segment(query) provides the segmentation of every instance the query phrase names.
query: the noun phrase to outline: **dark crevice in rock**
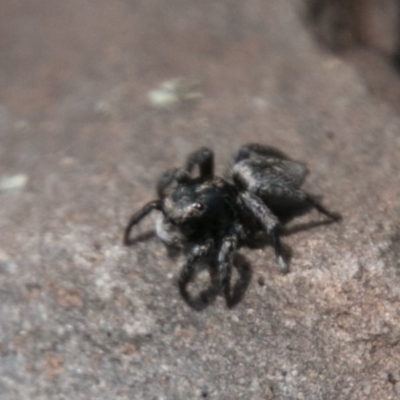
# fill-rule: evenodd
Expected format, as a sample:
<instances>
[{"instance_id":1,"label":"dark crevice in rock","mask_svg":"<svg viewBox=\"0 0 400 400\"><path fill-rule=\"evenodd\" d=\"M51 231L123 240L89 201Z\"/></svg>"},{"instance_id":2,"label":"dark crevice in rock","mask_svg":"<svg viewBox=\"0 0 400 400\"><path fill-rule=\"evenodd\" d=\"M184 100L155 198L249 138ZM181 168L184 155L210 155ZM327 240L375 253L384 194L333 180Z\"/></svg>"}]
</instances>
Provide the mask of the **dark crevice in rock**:
<instances>
[{"instance_id":1,"label":"dark crevice in rock","mask_svg":"<svg viewBox=\"0 0 400 400\"><path fill-rule=\"evenodd\" d=\"M392 105L399 113L400 109L400 2L396 0L306 0L306 21L314 36L323 48L333 52L354 65L365 81L371 93Z\"/></svg>"}]
</instances>

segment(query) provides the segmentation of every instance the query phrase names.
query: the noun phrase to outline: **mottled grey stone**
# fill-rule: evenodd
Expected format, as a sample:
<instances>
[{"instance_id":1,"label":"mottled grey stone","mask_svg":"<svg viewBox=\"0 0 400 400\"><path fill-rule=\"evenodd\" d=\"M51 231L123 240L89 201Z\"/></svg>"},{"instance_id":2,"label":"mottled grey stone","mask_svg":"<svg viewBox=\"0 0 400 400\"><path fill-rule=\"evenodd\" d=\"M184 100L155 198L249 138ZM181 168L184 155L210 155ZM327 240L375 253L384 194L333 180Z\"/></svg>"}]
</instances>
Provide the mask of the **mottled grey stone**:
<instances>
[{"instance_id":1,"label":"mottled grey stone","mask_svg":"<svg viewBox=\"0 0 400 400\"><path fill-rule=\"evenodd\" d=\"M395 399L399 397L400 366L400 120L394 108L371 94L357 67L317 45L304 20L304 3L299 0L232 2L99 0L95 2L72 0L65 2L3 0L0 16L0 175L26 174L30 181L20 191L0 192L0 391L2 400L79 399ZM243 300L230 311L221 297L202 313L193 312L179 296L175 281L184 258L169 259L165 249L154 236L129 248L122 246L122 231L131 213L155 196L155 183L166 168L181 165L188 153L205 144L215 149L218 174L225 173L237 148L245 142L261 142L280 148L295 159L305 161L311 172L305 187L311 192L324 195L324 204L343 213L343 223L300 230L283 238L292 251L291 272L284 276L278 272L271 247L240 250L251 266L252 278ZM161 83L176 76L201 83L202 98L195 104L157 111L147 106L147 94ZM295 227L321 218L315 211L291 223ZM154 218L147 219L136 231L138 235L154 228Z\"/></svg>"}]
</instances>

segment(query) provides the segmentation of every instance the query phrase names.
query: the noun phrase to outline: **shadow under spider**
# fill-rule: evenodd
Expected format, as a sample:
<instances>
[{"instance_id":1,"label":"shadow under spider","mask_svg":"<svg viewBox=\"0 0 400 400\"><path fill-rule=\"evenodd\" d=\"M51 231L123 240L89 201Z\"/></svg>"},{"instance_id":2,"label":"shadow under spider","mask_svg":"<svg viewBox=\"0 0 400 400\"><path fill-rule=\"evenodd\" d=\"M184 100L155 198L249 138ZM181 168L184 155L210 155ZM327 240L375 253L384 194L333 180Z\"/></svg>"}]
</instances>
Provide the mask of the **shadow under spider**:
<instances>
[{"instance_id":1,"label":"shadow under spider","mask_svg":"<svg viewBox=\"0 0 400 400\"><path fill-rule=\"evenodd\" d=\"M284 226L289 223L291 220L283 222L280 232L280 236L283 237L289 236L298 233L298 232L310 230L322 226L337 223L337 221L326 219L324 220L312 221L301 223L295 225L290 227ZM254 237L244 243L244 247L245 246L251 249L260 249L272 244L271 243L271 240L269 235L263 232L258 232ZM290 256L292 252L289 246L282 243L284 256L285 260Z\"/></svg>"},{"instance_id":2,"label":"shadow under spider","mask_svg":"<svg viewBox=\"0 0 400 400\"><path fill-rule=\"evenodd\" d=\"M329 225L335 223L337 223L337 221L329 219L325 219L327 220L313 221L298 224L288 228L284 227L283 228L281 232L281 236L289 236L296 233L303 231L305 231L316 228L320 226Z\"/></svg>"},{"instance_id":3,"label":"shadow under spider","mask_svg":"<svg viewBox=\"0 0 400 400\"><path fill-rule=\"evenodd\" d=\"M210 273L210 284L196 295L192 297L188 292L182 297L189 307L197 311L202 311L214 302L221 292L217 263L212 257L209 256L208 267L196 268L190 283L194 282L201 271L206 270ZM250 263L243 255L237 252L234 256L232 266L237 272L237 278L233 284L230 280L223 294L228 308L232 308L241 302L252 278L252 271ZM329 225L337 221L332 220L326 220L312 221L298 224L291 227L284 227L292 219L288 219L282 223L281 236L289 236L296 233L313 229L320 226ZM260 249L272 244L268 234L260 233L244 243L239 247L247 247L251 249ZM155 232L151 230L143 233L135 237L129 241L129 245L133 245L137 243L146 241L155 237ZM292 250L287 244L282 244L282 251L284 259L289 264L292 257ZM168 257L174 259L181 253L180 249L166 245L167 253Z\"/></svg>"},{"instance_id":4,"label":"shadow under spider","mask_svg":"<svg viewBox=\"0 0 400 400\"><path fill-rule=\"evenodd\" d=\"M130 246L131 246L141 242L149 241L148 240L153 238L156 237L156 232L153 230L149 230L147 231L142 233L133 238L129 239L129 242L126 244Z\"/></svg>"}]
</instances>

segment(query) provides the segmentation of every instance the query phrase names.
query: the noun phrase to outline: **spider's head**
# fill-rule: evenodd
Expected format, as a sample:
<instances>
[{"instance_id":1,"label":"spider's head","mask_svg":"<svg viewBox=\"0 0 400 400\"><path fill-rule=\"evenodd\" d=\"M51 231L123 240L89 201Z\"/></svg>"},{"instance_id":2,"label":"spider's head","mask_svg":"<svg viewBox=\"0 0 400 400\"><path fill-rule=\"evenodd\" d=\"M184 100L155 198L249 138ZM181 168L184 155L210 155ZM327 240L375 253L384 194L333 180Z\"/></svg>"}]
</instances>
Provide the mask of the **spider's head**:
<instances>
[{"instance_id":1,"label":"spider's head","mask_svg":"<svg viewBox=\"0 0 400 400\"><path fill-rule=\"evenodd\" d=\"M178 185L168 196L163 199L163 203L162 210L166 221L178 227L189 235L193 233L199 234L209 232L231 223L234 213L232 209L233 199L231 199L231 186L226 182L220 179L215 179L201 182L194 180L188 183Z\"/></svg>"}]
</instances>

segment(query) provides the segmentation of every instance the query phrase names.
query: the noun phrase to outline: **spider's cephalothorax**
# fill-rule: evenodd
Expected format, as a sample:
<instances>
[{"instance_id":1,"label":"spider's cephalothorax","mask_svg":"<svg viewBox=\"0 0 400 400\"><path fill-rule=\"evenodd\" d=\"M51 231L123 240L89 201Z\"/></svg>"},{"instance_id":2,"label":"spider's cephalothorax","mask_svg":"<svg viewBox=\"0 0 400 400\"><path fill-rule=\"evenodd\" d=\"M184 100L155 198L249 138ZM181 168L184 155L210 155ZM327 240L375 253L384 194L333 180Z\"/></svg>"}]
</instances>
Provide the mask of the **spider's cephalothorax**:
<instances>
[{"instance_id":1,"label":"spider's cephalothorax","mask_svg":"<svg viewBox=\"0 0 400 400\"><path fill-rule=\"evenodd\" d=\"M220 285L227 295L231 273L231 266L233 255L240 244L250 240L257 232L265 231L270 237L281 272L286 273L288 268L283 256L280 241L280 223L304 211L313 207L332 220L340 220L340 215L329 211L313 196L307 193L300 188L308 171L304 165L289 159L286 155L274 148L256 144L249 144L241 148L237 154L231 174L232 182L214 176L214 167L213 152L207 148L201 148L188 157L186 168L169 170L161 178L157 187L158 199L150 202L132 216L125 230L124 243L129 245L131 228L152 210L157 210L161 212L156 225L157 236L168 245L189 248L188 258L182 269L179 279L180 292L184 298L188 299L187 286L193 275L196 262L202 257L210 254L213 258L213 265L217 266ZM193 177L191 173L196 165L199 169L199 177Z\"/></svg>"}]
</instances>

